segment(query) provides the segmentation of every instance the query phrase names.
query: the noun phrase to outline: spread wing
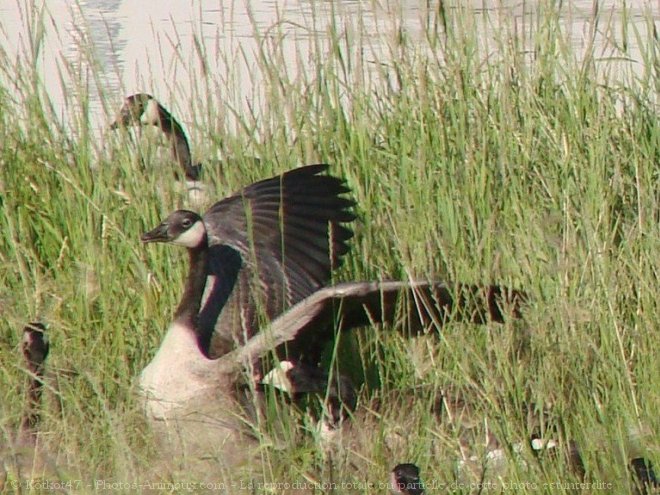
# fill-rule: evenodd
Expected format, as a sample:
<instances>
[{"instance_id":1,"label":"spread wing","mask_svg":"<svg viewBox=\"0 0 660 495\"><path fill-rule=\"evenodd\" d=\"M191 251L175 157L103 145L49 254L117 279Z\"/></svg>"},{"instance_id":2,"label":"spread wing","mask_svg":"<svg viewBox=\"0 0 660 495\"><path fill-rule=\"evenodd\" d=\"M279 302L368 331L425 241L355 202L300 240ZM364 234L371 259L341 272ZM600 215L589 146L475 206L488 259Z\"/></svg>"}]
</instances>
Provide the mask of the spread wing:
<instances>
[{"instance_id":1,"label":"spread wing","mask_svg":"<svg viewBox=\"0 0 660 495\"><path fill-rule=\"evenodd\" d=\"M247 341L245 345L222 358L217 365L220 374L231 374L240 372L244 366L266 355L285 343L321 349L319 342L332 338L336 329L343 331L375 323L395 323L403 320L406 331L415 334L425 331L431 325L437 329L449 318L477 323L483 323L489 320L503 322L507 314L520 318L521 305L526 301L525 293L496 286L480 286L462 284L452 287L440 282L412 281L386 281L382 282L349 282L321 289L297 304L273 321L269 327ZM315 341L317 345L309 346L310 341Z\"/></svg>"},{"instance_id":2,"label":"spread wing","mask_svg":"<svg viewBox=\"0 0 660 495\"><path fill-rule=\"evenodd\" d=\"M236 194L213 205L204 216L210 247L210 279L200 316L199 327L208 334L210 357L217 357L230 351L256 333L261 325L277 317L284 311L326 285L330 279L331 271L339 265L342 257L348 250L348 240L354 235L344 224L354 221L353 202L343 195L350 191L341 179L323 174L328 165L310 165L252 184Z\"/></svg>"}]
</instances>

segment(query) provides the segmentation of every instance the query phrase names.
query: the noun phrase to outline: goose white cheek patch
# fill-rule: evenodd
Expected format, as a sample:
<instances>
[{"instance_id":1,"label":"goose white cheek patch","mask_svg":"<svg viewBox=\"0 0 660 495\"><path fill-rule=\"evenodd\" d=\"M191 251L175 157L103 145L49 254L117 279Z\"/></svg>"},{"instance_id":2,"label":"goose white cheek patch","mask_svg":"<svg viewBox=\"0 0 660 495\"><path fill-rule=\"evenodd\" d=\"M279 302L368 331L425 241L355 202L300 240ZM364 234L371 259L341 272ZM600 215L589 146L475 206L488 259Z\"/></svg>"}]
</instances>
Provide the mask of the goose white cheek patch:
<instances>
[{"instance_id":1,"label":"goose white cheek patch","mask_svg":"<svg viewBox=\"0 0 660 495\"><path fill-rule=\"evenodd\" d=\"M145 125L157 125L159 121L159 116L158 105L154 99L150 99L147 104L140 118L140 122Z\"/></svg>"},{"instance_id":2,"label":"goose white cheek patch","mask_svg":"<svg viewBox=\"0 0 660 495\"><path fill-rule=\"evenodd\" d=\"M187 248L194 248L200 245L204 237L206 230L203 222L198 220L195 224L172 241L172 244L183 246Z\"/></svg>"},{"instance_id":3,"label":"goose white cheek patch","mask_svg":"<svg viewBox=\"0 0 660 495\"><path fill-rule=\"evenodd\" d=\"M290 394L292 393L293 386L287 376L287 372L294 368L294 365L289 361L282 361L271 370L270 372L265 375L261 381L262 384L271 386Z\"/></svg>"}]
</instances>

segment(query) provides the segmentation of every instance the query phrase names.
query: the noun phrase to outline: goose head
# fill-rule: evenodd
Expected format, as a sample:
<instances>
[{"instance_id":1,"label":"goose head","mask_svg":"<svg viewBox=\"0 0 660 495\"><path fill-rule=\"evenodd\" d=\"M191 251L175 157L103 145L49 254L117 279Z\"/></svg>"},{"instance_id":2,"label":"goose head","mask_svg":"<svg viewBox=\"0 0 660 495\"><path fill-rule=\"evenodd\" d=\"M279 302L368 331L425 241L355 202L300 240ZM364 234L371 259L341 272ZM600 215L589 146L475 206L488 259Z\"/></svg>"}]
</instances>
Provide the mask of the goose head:
<instances>
[{"instance_id":1,"label":"goose head","mask_svg":"<svg viewBox=\"0 0 660 495\"><path fill-rule=\"evenodd\" d=\"M49 340L46 333L46 328L44 324L39 322L32 322L24 327L22 341L21 345L23 354L28 365L33 370L40 369L43 365L47 357L49 350Z\"/></svg>"},{"instance_id":2,"label":"goose head","mask_svg":"<svg viewBox=\"0 0 660 495\"><path fill-rule=\"evenodd\" d=\"M112 130L122 127L127 127L133 125L160 125L161 118L161 106L158 102L152 95L145 93L137 93L126 98L114 121L110 126Z\"/></svg>"},{"instance_id":3,"label":"goose head","mask_svg":"<svg viewBox=\"0 0 660 495\"><path fill-rule=\"evenodd\" d=\"M155 228L142 235L141 239L143 243L158 242L168 243L185 247L191 249L205 247L207 244L207 235L205 226L203 220L197 213L187 210L177 210L171 214Z\"/></svg>"}]
</instances>

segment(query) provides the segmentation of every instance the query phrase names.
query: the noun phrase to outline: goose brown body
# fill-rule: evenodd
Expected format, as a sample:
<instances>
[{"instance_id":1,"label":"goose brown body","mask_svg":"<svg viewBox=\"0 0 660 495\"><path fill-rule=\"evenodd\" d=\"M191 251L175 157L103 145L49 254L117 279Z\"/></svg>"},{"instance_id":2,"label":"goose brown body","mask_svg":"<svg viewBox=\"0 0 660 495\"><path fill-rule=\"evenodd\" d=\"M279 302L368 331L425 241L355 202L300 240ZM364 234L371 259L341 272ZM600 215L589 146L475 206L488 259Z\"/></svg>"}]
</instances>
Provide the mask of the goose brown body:
<instances>
[{"instance_id":1,"label":"goose brown body","mask_svg":"<svg viewBox=\"0 0 660 495\"><path fill-rule=\"evenodd\" d=\"M258 182L246 188L242 192L214 205L204 216L210 250L209 272L212 277L200 315L199 323L202 337L209 340L208 354L212 358L220 356L240 345L257 332L260 326L278 316L287 309L328 284L332 270L339 266L342 256L348 252L348 241L354 234L344 225L356 219L352 210L353 202L342 195L349 191L341 179L321 174L327 169L327 165L313 165L290 171L279 177ZM295 358L300 357L300 350L296 350Z\"/></svg>"}]
</instances>

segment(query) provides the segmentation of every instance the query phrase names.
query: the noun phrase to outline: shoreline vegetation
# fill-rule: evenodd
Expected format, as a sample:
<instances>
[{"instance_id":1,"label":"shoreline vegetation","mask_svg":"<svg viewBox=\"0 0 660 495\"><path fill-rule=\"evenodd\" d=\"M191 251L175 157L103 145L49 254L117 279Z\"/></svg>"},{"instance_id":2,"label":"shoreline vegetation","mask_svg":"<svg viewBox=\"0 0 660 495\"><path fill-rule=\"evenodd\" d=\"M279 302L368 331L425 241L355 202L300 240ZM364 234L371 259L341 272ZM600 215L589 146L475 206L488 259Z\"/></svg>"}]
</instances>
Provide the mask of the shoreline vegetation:
<instances>
[{"instance_id":1,"label":"shoreline vegetation","mask_svg":"<svg viewBox=\"0 0 660 495\"><path fill-rule=\"evenodd\" d=\"M257 426L263 461L240 472L208 473L217 484L249 483L280 487L282 483L354 487L316 492L381 493L391 467L400 462L416 462L426 483L452 488L459 493L479 493L480 478L462 467L474 454L478 473L484 473L484 441L463 449L456 420L431 412L445 390L458 391L472 402L471 425L496 435L506 455L497 476L521 493L600 492L609 485L617 493L633 492L630 461L641 456L660 467L659 310L660 194L659 43L649 11L647 39L632 27L625 11L616 19L594 10L591 33L622 32L604 52L574 51L550 1L532 19L534 36L519 38L514 30L496 29L488 44L479 35L484 16L470 10L440 7L428 13L421 43L402 30L390 44L390 59L367 69L353 53L370 42L336 25L328 26L330 42L313 42L312 68L293 76L284 70L277 37L263 38L254 79L263 91L263 105L251 113L242 113L228 95L233 76L198 71L198 61L190 61L191 97L177 101L196 157L203 162L203 180L210 204L247 184L307 163L330 162L332 174L345 177L357 202L358 219L351 250L333 281L422 278L481 284L497 283L526 291L530 299L522 320L478 326L448 322L440 333L409 340L388 328L368 328L340 341L326 358L348 372L360 390L360 407L373 413L368 428L355 424L351 448L333 457L321 447L306 415L275 403L273 418ZM43 474L40 480L71 484L66 490L86 494L99 479L128 494L133 483L190 483L183 465L150 465L156 449L134 393L137 376L155 353L181 294L186 270L185 255L169 249L143 249L139 235L169 212L188 205L186 194L171 176L175 166L157 132L95 134L89 114L91 94L100 94L108 116L114 115L125 95L107 95L96 73L67 96L71 121L62 125L39 79L38 64L46 19L34 16L28 53L17 61L0 49L0 455L4 460L23 413L25 380L18 344L24 323L40 319L48 324L51 343L38 442L59 472ZM564 445L576 441L584 464L584 478L573 470L564 455L538 457L525 445L536 430ZM626 37L634 37L642 55L635 73L612 75L625 55ZM5 463L4 484L21 480ZM48 487L22 485L24 493L48 492ZM199 60L209 55L200 38ZM94 69L92 46L85 50Z\"/></svg>"}]
</instances>

